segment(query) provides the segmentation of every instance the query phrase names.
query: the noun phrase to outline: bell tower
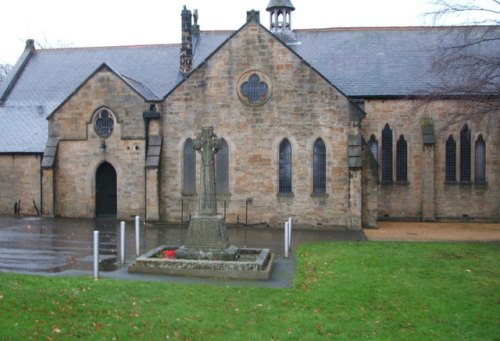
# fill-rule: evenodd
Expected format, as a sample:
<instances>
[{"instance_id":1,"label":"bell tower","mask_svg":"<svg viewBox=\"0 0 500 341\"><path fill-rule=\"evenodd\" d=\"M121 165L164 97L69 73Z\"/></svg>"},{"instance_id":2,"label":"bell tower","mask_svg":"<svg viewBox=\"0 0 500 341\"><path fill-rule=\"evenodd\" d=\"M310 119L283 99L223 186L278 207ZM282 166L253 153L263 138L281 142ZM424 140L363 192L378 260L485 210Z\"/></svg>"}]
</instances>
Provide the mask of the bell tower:
<instances>
[{"instance_id":1,"label":"bell tower","mask_svg":"<svg viewBox=\"0 0 500 341\"><path fill-rule=\"evenodd\" d=\"M295 10L295 8L291 2L291 0L270 0L270 1L266 9L270 14L270 31L280 39L287 44L292 44L297 43L297 40L293 31L292 32L291 17L291 12Z\"/></svg>"}]
</instances>

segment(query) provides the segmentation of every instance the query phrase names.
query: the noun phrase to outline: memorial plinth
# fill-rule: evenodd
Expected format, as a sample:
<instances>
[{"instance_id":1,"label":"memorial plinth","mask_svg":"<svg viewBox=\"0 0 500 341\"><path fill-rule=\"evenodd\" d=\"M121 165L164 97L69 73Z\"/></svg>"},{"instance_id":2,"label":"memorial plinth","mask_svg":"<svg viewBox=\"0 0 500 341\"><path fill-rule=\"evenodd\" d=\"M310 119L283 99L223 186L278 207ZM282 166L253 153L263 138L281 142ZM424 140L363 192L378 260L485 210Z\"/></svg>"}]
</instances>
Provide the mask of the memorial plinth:
<instances>
[{"instance_id":1,"label":"memorial plinth","mask_svg":"<svg viewBox=\"0 0 500 341\"><path fill-rule=\"evenodd\" d=\"M254 279L269 279L272 268L272 256L269 249L241 249L230 245L225 222L222 216L217 215L217 205L215 183L215 156L221 145L221 139L217 138L212 127L203 127L201 133L194 141L194 149L201 154L202 164L200 178L199 213L191 219L184 245L179 247L172 247L162 246L155 249L138 258L135 263L129 266L129 272L154 273L208 277L220 277ZM175 250L175 258L163 258L161 253L166 250Z\"/></svg>"}]
</instances>

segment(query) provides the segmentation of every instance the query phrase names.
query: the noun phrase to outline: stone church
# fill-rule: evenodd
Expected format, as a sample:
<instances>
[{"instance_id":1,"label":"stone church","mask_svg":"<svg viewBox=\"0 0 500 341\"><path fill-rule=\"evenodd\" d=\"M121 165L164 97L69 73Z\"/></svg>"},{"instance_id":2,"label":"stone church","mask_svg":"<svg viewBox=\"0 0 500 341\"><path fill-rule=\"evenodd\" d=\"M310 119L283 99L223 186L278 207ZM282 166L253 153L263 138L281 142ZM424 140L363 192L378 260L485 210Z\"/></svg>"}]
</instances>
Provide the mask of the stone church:
<instances>
[{"instance_id":1,"label":"stone church","mask_svg":"<svg viewBox=\"0 0 500 341\"><path fill-rule=\"evenodd\" d=\"M230 223L267 224L275 227L289 217L302 226L353 228L375 227L378 219L412 219L416 220L459 219L499 220L500 214L500 125L471 117L452 119L463 102L452 97L423 103L417 95L438 81L430 67L437 49L466 28L434 27L343 28L294 30L291 23L295 8L290 0L271 0L267 8L269 20L261 20L259 12L249 11L242 26L234 31L202 31L197 11L181 10L182 44L83 48L35 49L31 39L5 82L0 85L0 214L43 215L61 217L86 217L113 216L123 220L137 214L149 221L186 222L197 209L201 158L192 145L203 126L212 126L222 142L216 157L216 182L218 211ZM500 56L499 43L490 45L491 52Z\"/></svg>"}]
</instances>

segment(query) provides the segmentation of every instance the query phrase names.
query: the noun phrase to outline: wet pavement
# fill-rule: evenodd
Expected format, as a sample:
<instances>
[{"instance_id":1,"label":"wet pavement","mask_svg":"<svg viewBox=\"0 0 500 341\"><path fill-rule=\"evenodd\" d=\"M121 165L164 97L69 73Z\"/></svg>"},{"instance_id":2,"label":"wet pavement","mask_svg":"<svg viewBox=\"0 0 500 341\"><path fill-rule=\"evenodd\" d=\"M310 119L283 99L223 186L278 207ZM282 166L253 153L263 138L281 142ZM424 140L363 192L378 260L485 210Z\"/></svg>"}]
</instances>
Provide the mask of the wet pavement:
<instances>
[{"instance_id":1,"label":"wet pavement","mask_svg":"<svg viewBox=\"0 0 500 341\"><path fill-rule=\"evenodd\" d=\"M0 272L35 273L54 276L65 275L92 275L93 231L99 230L100 276L110 278L164 281L173 276L161 276L128 274L126 264L132 263L136 259L135 228L134 221L127 221L125 231L125 249L126 265L119 264L119 231L120 221L112 219L74 219L29 217L21 218L1 217L0 222ZM284 248L284 229L240 225L227 227L231 244L238 247L261 248L268 248L276 255L275 266L271 279L265 286L291 286L295 267L293 255L299 245L305 242L335 240L367 240L362 231L343 231L305 230L294 227L292 234L291 257L287 259L283 258ZM187 225L141 224L140 235L140 253L142 254L160 245L182 245L187 232ZM176 282L196 282L196 279L174 278ZM203 280L203 283L217 283L217 280Z\"/></svg>"}]
</instances>

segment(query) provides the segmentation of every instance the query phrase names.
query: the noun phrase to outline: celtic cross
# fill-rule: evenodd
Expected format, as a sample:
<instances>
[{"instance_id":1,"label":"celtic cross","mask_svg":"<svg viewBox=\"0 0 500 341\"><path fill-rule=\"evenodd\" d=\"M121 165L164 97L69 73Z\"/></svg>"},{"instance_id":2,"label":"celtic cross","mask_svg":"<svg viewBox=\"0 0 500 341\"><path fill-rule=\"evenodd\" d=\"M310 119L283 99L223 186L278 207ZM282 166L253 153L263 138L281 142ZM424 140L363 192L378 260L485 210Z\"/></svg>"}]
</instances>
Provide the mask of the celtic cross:
<instances>
[{"instance_id":1,"label":"celtic cross","mask_svg":"<svg viewBox=\"0 0 500 341\"><path fill-rule=\"evenodd\" d=\"M202 164L200 175L200 185L201 187L199 201L199 213L201 216L206 215L217 215L217 208L215 182L215 163L214 156L221 147L221 139L217 138L212 126L204 126L201 133L194 141L193 147L201 154Z\"/></svg>"}]
</instances>

